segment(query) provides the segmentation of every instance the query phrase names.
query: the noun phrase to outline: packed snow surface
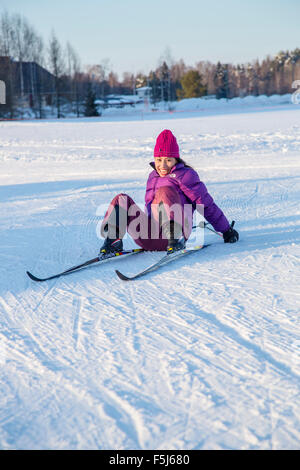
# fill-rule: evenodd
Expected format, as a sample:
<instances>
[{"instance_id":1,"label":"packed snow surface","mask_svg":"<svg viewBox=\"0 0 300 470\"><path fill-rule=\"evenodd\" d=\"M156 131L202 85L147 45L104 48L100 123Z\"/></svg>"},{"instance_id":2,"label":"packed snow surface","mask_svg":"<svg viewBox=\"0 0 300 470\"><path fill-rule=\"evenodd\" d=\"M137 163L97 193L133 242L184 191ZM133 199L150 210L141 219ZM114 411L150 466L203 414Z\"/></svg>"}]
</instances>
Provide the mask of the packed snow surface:
<instances>
[{"instance_id":1,"label":"packed snow surface","mask_svg":"<svg viewBox=\"0 0 300 470\"><path fill-rule=\"evenodd\" d=\"M0 374L0 448L5 449L300 449L299 274L300 106L290 104L276 109L243 109L228 113L159 114L128 119L108 118L50 121L0 122ZM196 169L217 203L240 232L240 242L226 246L220 237L207 231L206 240L214 243L209 248L172 263L137 281L126 283L116 278L115 269L131 275L160 258L162 253L145 253L95 266L49 282L35 283L27 277L26 270L44 278L97 255L100 244L99 225L108 203L117 193L126 192L142 205L156 135L166 127L177 136L183 158ZM124 247L134 247L133 242L127 238Z\"/></svg>"}]
</instances>

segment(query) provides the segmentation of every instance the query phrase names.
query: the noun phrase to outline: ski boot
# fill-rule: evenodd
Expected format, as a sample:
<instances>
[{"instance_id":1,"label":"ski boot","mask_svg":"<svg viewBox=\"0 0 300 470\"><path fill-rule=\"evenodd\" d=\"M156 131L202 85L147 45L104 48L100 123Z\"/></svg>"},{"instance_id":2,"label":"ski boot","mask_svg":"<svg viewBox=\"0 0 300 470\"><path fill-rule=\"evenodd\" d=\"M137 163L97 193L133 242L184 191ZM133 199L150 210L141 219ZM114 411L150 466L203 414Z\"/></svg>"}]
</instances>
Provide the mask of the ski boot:
<instances>
[{"instance_id":1,"label":"ski boot","mask_svg":"<svg viewBox=\"0 0 300 470\"><path fill-rule=\"evenodd\" d=\"M179 250L184 249L186 244L186 240L182 234L182 227L178 224L172 220L170 221L169 221L163 225L162 229L164 236L168 239L167 252L169 254Z\"/></svg>"},{"instance_id":2,"label":"ski boot","mask_svg":"<svg viewBox=\"0 0 300 470\"><path fill-rule=\"evenodd\" d=\"M99 256L104 257L102 256L107 256L123 251L123 243L122 239L116 238L118 239L114 239L106 238L99 252Z\"/></svg>"}]
</instances>

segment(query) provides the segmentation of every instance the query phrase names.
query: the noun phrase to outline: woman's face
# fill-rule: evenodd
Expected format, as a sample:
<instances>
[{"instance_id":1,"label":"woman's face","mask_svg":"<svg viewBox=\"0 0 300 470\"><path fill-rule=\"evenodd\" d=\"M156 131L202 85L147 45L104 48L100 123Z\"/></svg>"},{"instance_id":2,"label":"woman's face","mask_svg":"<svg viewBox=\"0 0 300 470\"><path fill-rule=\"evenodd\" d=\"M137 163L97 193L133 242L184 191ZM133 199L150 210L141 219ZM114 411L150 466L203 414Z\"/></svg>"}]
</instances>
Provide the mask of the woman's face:
<instances>
[{"instance_id":1,"label":"woman's face","mask_svg":"<svg viewBox=\"0 0 300 470\"><path fill-rule=\"evenodd\" d=\"M176 164L176 160L175 158L167 157L157 157L153 160L155 160L155 168L161 178L169 174L171 170L174 166Z\"/></svg>"}]
</instances>

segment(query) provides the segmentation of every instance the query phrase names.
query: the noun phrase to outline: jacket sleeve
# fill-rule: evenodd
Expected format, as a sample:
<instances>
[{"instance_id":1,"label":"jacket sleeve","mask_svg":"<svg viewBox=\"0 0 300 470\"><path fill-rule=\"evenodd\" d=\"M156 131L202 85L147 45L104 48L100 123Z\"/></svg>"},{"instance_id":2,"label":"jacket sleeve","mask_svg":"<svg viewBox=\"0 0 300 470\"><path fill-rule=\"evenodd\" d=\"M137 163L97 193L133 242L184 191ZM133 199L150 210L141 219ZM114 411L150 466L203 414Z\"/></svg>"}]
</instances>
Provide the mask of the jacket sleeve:
<instances>
[{"instance_id":1,"label":"jacket sleeve","mask_svg":"<svg viewBox=\"0 0 300 470\"><path fill-rule=\"evenodd\" d=\"M149 215L147 216L151 216L151 204L154 197L154 179L152 173L149 174L146 187L145 200L145 212Z\"/></svg>"},{"instance_id":2,"label":"jacket sleeve","mask_svg":"<svg viewBox=\"0 0 300 470\"><path fill-rule=\"evenodd\" d=\"M206 187L204 183L200 181L198 174L192 169L188 169L179 183L180 184L180 188L187 197L191 200L193 204L202 204L204 207L204 216L207 221L212 225L215 230L223 233L227 231L230 226L228 221L221 209L216 205L212 197L208 192Z\"/></svg>"}]
</instances>

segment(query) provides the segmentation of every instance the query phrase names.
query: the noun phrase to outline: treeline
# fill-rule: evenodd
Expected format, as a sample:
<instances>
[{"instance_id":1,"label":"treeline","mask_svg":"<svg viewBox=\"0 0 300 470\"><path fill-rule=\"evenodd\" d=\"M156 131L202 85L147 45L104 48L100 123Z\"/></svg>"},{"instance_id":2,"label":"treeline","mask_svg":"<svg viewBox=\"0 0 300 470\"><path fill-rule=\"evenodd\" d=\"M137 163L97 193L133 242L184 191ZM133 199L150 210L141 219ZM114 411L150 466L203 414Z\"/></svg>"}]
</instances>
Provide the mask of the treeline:
<instances>
[{"instance_id":1,"label":"treeline","mask_svg":"<svg viewBox=\"0 0 300 470\"><path fill-rule=\"evenodd\" d=\"M208 61L200 61L192 67L185 64L183 60L169 65L165 62L147 76L141 74L137 77L139 84L151 86L153 100L172 100L212 95L219 99L224 98L228 99L250 95L257 96L263 94L267 95L292 93L294 90L292 85L295 80L300 78L300 48L290 51L280 52L274 57L267 56L263 61L256 60L251 63L234 65L219 62L215 64Z\"/></svg>"},{"instance_id":2,"label":"treeline","mask_svg":"<svg viewBox=\"0 0 300 470\"><path fill-rule=\"evenodd\" d=\"M158 67L147 74L139 73L135 75L129 72L124 73L121 80L111 68L109 60L105 59L99 64L83 66L77 53L69 42L63 47L53 31L47 43L43 39L24 17L18 14L10 15L4 11L0 18L0 79L6 83L6 106L0 105L0 112L13 117L21 106L29 105L38 117L42 117L46 106L55 106L57 117L63 116L62 108L67 104L77 116L84 114L86 103L98 99L105 100L109 94L133 95L139 87L147 86L151 89L150 97L153 104L161 101L170 102L181 99L208 95L229 99L238 96L284 94L293 92L292 84L300 75L300 49L279 52L275 57L268 56L263 61L256 60L250 63L234 65L219 62L215 64L208 61L200 61L193 66L189 66L182 60L174 61L168 53L161 58Z\"/></svg>"}]
</instances>

